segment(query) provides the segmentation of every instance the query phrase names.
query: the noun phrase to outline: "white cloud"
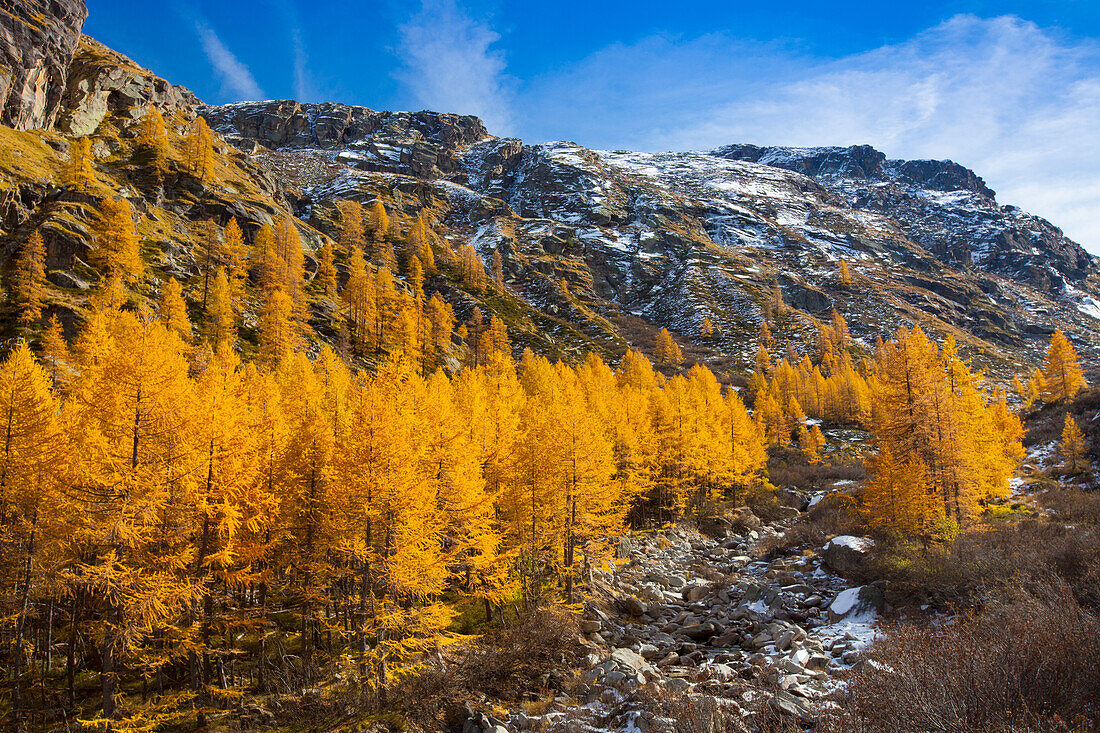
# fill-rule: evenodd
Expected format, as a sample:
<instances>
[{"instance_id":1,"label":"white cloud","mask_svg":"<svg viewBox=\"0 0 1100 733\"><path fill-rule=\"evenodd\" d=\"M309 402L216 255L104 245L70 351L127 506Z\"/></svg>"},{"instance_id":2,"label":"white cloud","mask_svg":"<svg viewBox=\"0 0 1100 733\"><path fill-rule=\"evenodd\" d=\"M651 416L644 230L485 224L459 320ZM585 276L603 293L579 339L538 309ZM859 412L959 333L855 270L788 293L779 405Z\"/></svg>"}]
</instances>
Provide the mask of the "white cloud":
<instances>
[{"instance_id":1,"label":"white cloud","mask_svg":"<svg viewBox=\"0 0 1100 733\"><path fill-rule=\"evenodd\" d=\"M869 143L894 158L950 158L972 168L998 192L998 199L1046 217L1097 253L1100 248L1100 135L1095 134L1100 113L1100 43L1066 37L1015 17L981 18L962 14L900 43L837 59L812 58L784 45L753 44L717 34L687 40L657 36L600 50L568 71L531 81L516 107L526 111L525 127L545 137L574 137L586 145L654 149L703 149L734 142L801 146Z\"/></svg>"},{"instance_id":2,"label":"white cloud","mask_svg":"<svg viewBox=\"0 0 1100 733\"><path fill-rule=\"evenodd\" d=\"M492 28L467 16L453 0L423 0L419 13L400 27L401 44L398 51L404 67L394 75L407 86L419 104L432 110L477 115L484 121L489 130L497 134L508 134L512 125L510 80L505 73L506 63L502 52L492 47L501 38Z\"/></svg>"},{"instance_id":3,"label":"white cloud","mask_svg":"<svg viewBox=\"0 0 1100 733\"><path fill-rule=\"evenodd\" d=\"M222 79L224 92L242 100L261 100L267 97L256 82L248 67L240 61L236 57L224 44L214 30L200 22L196 22L195 26L207 58Z\"/></svg>"},{"instance_id":4,"label":"white cloud","mask_svg":"<svg viewBox=\"0 0 1100 733\"><path fill-rule=\"evenodd\" d=\"M304 43L302 39L300 29L296 26L291 28L294 67L293 87L295 98L299 101L315 101L316 95L308 67L308 57Z\"/></svg>"}]
</instances>

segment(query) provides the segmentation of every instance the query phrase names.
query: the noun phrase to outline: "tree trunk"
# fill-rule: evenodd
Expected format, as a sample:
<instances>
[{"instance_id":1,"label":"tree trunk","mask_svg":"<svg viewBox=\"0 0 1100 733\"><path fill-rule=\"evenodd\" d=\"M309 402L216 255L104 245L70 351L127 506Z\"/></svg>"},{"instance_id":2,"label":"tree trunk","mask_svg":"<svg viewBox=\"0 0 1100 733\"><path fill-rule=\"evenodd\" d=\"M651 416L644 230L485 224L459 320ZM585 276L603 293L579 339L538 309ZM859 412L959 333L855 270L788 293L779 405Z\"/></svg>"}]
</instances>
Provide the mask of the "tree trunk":
<instances>
[{"instance_id":1,"label":"tree trunk","mask_svg":"<svg viewBox=\"0 0 1100 733\"><path fill-rule=\"evenodd\" d=\"M116 632L115 628L120 620L120 612L114 601L110 599L106 615L106 619L101 667L102 712L104 718L111 719L116 715L115 698L117 687L116 660L115 644Z\"/></svg>"},{"instance_id":2,"label":"tree trunk","mask_svg":"<svg viewBox=\"0 0 1100 733\"><path fill-rule=\"evenodd\" d=\"M23 588L19 612L16 624L16 631L14 644L13 667L14 678L12 696L12 711L13 727L16 733L20 730L22 721L21 699L22 681L22 669L24 656L23 647L29 603L32 566L37 527L37 509L32 515L32 528L29 536L26 554L24 559Z\"/></svg>"}]
</instances>

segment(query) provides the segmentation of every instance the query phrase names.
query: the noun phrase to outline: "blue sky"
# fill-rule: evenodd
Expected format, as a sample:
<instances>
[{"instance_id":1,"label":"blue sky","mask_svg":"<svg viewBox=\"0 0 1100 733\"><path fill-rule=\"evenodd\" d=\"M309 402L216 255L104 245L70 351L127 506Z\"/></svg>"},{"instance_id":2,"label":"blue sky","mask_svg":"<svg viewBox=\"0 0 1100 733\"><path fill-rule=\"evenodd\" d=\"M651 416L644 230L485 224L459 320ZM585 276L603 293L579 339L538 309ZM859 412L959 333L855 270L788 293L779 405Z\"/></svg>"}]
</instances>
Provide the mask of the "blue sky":
<instances>
[{"instance_id":1,"label":"blue sky","mask_svg":"<svg viewBox=\"0 0 1100 733\"><path fill-rule=\"evenodd\" d=\"M650 150L705 149L732 142L805 146L868 143L896 158L950 158L975 169L998 193L998 198L1047 217L1095 253L1100 253L1100 3L1095 0L873 2L612 2L464 0L274 0L267 2L232 0L90 0L86 32L210 102L263 98L342 101L382 109L432 109L480 115L494 134L518 136L533 142L567 138L591 147Z\"/></svg>"}]
</instances>

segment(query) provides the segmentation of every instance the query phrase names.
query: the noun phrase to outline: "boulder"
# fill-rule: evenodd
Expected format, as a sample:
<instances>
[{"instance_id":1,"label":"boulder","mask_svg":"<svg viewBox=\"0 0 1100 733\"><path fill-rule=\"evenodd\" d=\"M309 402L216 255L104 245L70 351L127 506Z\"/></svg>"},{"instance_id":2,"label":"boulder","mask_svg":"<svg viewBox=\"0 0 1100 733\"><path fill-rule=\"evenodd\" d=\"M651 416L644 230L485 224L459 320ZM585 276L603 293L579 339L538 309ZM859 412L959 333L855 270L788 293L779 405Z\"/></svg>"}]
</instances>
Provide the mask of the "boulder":
<instances>
[{"instance_id":1,"label":"boulder","mask_svg":"<svg viewBox=\"0 0 1100 733\"><path fill-rule=\"evenodd\" d=\"M880 583L850 588L839 593L828 607L828 617L831 624L842 620L869 619L880 614L885 604L884 591Z\"/></svg>"},{"instance_id":2,"label":"boulder","mask_svg":"<svg viewBox=\"0 0 1100 733\"><path fill-rule=\"evenodd\" d=\"M645 614L648 609L646 604L637 598L632 596L626 596L616 600L617 607L623 612L632 616L641 616Z\"/></svg>"},{"instance_id":3,"label":"boulder","mask_svg":"<svg viewBox=\"0 0 1100 733\"><path fill-rule=\"evenodd\" d=\"M874 540L868 538L842 535L831 538L824 546L822 550L822 559L829 568L842 575L851 575L865 562L874 546Z\"/></svg>"},{"instance_id":4,"label":"boulder","mask_svg":"<svg viewBox=\"0 0 1100 733\"><path fill-rule=\"evenodd\" d=\"M69 271L63 270L55 270L47 272L46 279L57 287L85 290L89 288L89 284L85 281Z\"/></svg>"},{"instance_id":5,"label":"boulder","mask_svg":"<svg viewBox=\"0 0 1100 733\"><path fill-rule=\"evenodd\" d=\"M733 530L742 533L761 529L763 525L760 519L754 514L750 508L746 506L742 506L732 511L729 516L730 525Z\"/></svg>"},{"instance_id":6,"label":"boulder","mask_svg":"<svg viewBox=\"0 0 1100 733\"><path fill-rule=\"evenodd\" d=\"M681 629L681 633L689 638L698 641L702 641L718 634L723 630L719 625L713 622L708 621L702 623L689 625Z\"/></svg>"},{"instance_id":7,"label":"boulder","mask_svg":"<svg viewBox=\"0 0 1100 733\"><path fill-rule=\"evenodd\" d=\"M681 596L684 601L692 603L696 603L706 598L709 593L707 586L699 584L694 584L685 587L681 592Z\"/></svg>"}]
</instances>

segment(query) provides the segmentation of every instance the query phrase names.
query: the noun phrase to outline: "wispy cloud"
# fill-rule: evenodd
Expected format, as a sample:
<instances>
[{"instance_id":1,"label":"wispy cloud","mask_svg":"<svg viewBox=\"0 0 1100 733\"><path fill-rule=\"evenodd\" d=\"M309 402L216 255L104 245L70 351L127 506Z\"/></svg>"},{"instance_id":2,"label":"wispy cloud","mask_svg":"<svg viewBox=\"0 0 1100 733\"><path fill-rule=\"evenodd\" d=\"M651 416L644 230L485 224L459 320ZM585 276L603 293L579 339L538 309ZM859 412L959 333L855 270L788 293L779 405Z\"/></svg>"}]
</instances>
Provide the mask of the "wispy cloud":
<instances>
[{"instance_id":1,"label":"wispy cloud","mask_svg":"<svg viewBox=\"0 0 1100 733\"><path fill-rule=\"evenodd\" d=\"M294 26L291 30L294 65L294 71L293 86L295 98L300 101L314 101L316 96L314 86L308 68L308 57L299 26Z\"/></svg>"},{"instance_id":2,"label":"wispy cloud","mask_svg":"<svg viewBox=\"0 0 1100 733\"><path fill-rule=\"evenodd\" d=\"M196 22L195 27L208 60L221 77L225 93L242 100L261 100L267 97L257 83L248 67L238 59L225 45L215 31L202 22Z\"/></svg>"},{"instance_id":3,"label":"wispy cloud","mask_svg":"<svg viewBox=\"0 0 1100 733\"><path fill-rule=\"evenodd\" d=\"M634 44L605 47L565 73L533 80L515 106L524 111L523 127L544 138L573 137L588 145L651 149L704 149L731 142L803 146L869 143L898 158L950 158L975 169L999 193L999 199L1045 216L1096 252L1100 247L1100 136L1096 136L1096 120L1100 118L1100 43L1066 37L1016 17L981 18L961 14L904 42L837 59L811 58L783 45L749 44L721 34L688 39L653 36Z\"/></svg>"},{"instance_id":4,"label":"wispy cloud","mask_svg":"<svg viewBox=\"0 0 1100 733\"><path fill-rule=\"evenodd\" d=\"M419 104L434 110L478 115L492 132L505 135L512 130L511 83L505 72L506 62L503 53L493 47L501 38L492 28L471 18L452 0L423 0L420 12L399 28L401 41L398 51L403 67L395 75L411 92Z\"/></svg>"}]
</instances>

